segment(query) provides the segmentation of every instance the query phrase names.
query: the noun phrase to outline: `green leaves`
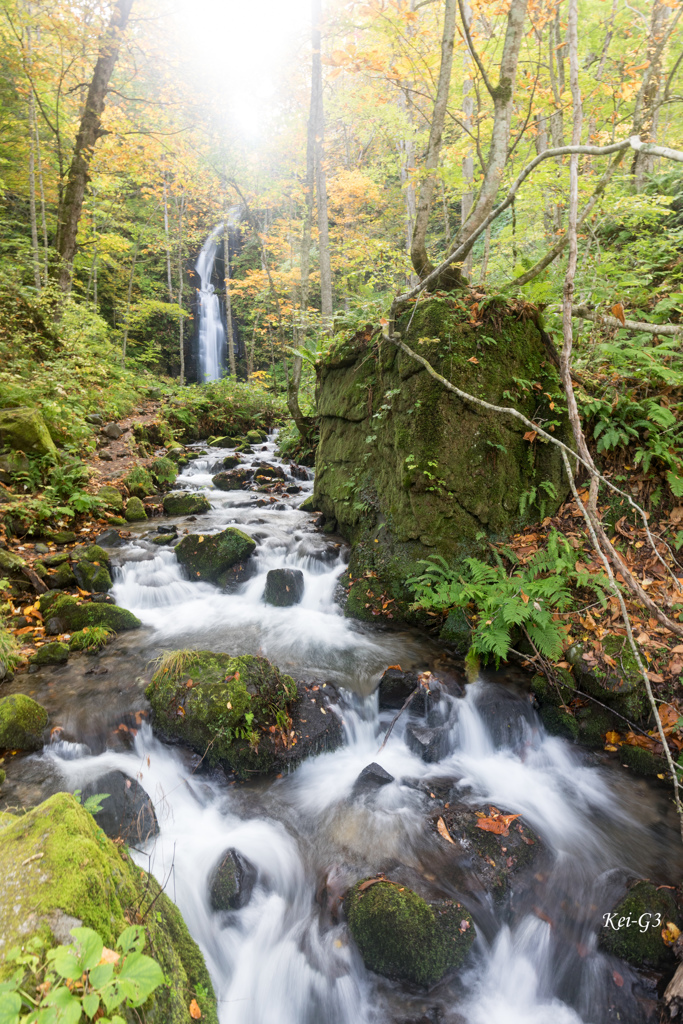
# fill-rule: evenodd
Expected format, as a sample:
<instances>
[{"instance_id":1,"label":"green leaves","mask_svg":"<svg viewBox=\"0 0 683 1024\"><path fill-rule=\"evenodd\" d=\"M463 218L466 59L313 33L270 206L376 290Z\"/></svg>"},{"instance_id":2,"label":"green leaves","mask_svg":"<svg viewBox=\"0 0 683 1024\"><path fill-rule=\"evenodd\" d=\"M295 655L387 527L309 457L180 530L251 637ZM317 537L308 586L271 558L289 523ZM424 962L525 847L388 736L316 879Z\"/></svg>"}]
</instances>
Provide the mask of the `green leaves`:
<instances>
[{"instance_id":1,"label":"green leaves","mask_svg":"<svg viewBox=\"0 0 683 1024\"><path fill-rule=\"evenodd\" d=\"M67 947L60 945L48 953L48 958L57 974L64 978L71 980L79 979L84 972L97 965L102 956L103 942L94 930L86 928L74 928L70 931L76 940L75 944Z\"/></svg>"},{"instance_id":2,"label":"green leaves","mask_svg":"<svg viewBox=\"0 0 683 1024\"><path fill-rule=\"evenodd\" d=\"M0 1024L17 1024L19 1014L21 1010L22 1002L21 998L15 991L7 990L4 984L0 986Z\"/></svg>"}]
</instances>

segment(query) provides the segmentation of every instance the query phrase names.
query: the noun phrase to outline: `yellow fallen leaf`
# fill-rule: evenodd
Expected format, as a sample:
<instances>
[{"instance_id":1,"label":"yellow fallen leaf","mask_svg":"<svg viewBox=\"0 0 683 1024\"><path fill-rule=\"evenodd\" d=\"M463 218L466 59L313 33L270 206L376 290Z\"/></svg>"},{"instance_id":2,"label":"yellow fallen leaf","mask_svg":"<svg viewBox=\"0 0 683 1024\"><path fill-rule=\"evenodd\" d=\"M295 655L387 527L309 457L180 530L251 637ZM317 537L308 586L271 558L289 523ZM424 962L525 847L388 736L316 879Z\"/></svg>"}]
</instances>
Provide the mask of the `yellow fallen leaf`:
<instances>
[{"instance_id":1,"label":"yellow fallen leaf","mask_svg":"<svg viewBox=\"0 0 683 1024\"><path fill-rule=\"evenodd\" d=\"M618 742L620 738L618 731L608 731L605 736L606 742L610 744L614 744Z\"/></svg>"},{"instance_id":2,"label":"yellow fallen leaf","mask_svg":"<svg viewBox=\"0 0 683 1024\"><path fill-rule=\"evenodd\" d=\"M453 840L450 835L444 821L442 817L439 817L437 824L437 829L440 835L450 843L453 845L455 845Z\"/></svg>"},{"instance_id":3,"label":"yellow fallen leaf","mask_svg":"<svg viewBox=\"0 0 683 1024\"><path fill-rule=\"evenodd\" d=\"M604 750L611 752L615 752L618 748L613 744L606 744L604 748Z\"/></svg>"},{"instance_id":4,"label":"yellow fallen leaf","mask_svg":"<svg viewBox=\"0 0 683 1024\"><path fill-rule=\"evenodd\" d=\"M670 946L674 945L674 944L681 934L679 929L674 922L667 922L661 933L664 941L665 945Z\"/></svg>"}]
</instances>

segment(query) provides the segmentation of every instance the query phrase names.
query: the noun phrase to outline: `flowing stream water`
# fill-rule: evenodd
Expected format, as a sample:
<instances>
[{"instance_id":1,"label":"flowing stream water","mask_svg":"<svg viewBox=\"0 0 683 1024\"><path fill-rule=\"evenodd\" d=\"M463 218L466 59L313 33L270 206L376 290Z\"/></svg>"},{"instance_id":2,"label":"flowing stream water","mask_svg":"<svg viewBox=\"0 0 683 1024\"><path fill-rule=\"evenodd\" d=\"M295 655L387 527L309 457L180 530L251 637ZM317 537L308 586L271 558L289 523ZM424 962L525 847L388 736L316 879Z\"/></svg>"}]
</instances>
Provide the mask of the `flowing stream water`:
<instances>
[{"instance_id":1,"label":"flowing stream water","mask_svg":"<svg viewBox=\"0 0 683 1024\"><path fill-rule=\"evenodd\" d=\"M387 665L424 669L452 663L437 643L416 633L357 623L344 617L334 596L346 557L344 547L315 531L310 516L297 509L313 482L301 482L302 492L270 501L254 491L220 492L210 481L225 453L209 449L184 469L176 487L208 494L213 510L178 529L206 533L234 524L257 540L253 576L227 593L184 577L171 548L161 550L150 542L159 521L138 525L125 547L111 551L117 567L114 596L142 620L146 629L123 636L97 658L72 659L68 666L33 675L33 692L61 726L45 751L24 760L13 798L18 802L50 788L78 788L115 768L138 780L154 802L161 833L134 857L167 887L204 954L217 992L221 1024L456 1024L599 1024L614 1020L635 1024L653 1019L655 981L597 950L602 914L612 907L629 875L668 882L683 868L667 794L601 763L600 758L545 733L523 686L509 675L477 680L461 698L445 697L439 714L448 727L449 753L436 764L426 764L406 746L407 714L400 717L382 753L377 752L393 712L379 713L375 687ZM219 771L197 770L196 759L181 747L163 744L140 718L146 663L161 650L183 647L263 655L299 678L337 687L345 741L340 749L311 758L286 777L235 784ZM358 879L380 871L397 871L414 889L463 901L474 917L477 936L465 966L427 992L393 983L366 971L338 912L338 895ZM490 804L518 812L542 840L544 853L530 877L501 904L452 859L452 849L425 824L433 791L441 784L477 808ZM255 865L259 878L248 904L239 910L217 914L210 910L207 879L219 856L231 846ZM304 571L304 600L290 609L267 606L262 598L267 570L283 565ZM353 784L362 768L377 760L395 779L371 794L353 796ZM278 462L274 438L246 461Z\"/></svg>"}]
</instances>

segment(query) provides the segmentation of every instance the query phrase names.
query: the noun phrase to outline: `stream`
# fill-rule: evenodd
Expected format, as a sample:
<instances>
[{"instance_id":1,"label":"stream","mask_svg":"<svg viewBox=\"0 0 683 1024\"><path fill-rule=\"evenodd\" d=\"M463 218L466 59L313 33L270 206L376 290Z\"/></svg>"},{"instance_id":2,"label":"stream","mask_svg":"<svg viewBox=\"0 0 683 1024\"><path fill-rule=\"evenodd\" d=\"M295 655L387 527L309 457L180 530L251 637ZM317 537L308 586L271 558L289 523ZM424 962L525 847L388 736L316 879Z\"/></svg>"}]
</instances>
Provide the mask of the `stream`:
<instances>
[{"instance_id":1,"label":"stream","mask_svg":"<svg viewBox=\"0 0 683 1024\"><path fill-rule=\"evenodd\" d=\"M348 555L343 543L316 531L311 517L297 508L312 489L312 481L286 479L302 491L270 498L253 491L218 491L210 482L226 452L197 446L198 457L184 468L175 488L207 494L213 509L195 520L173 520L180 531L208 533L236 525L256 540L252 575L228 592L185 578L172 549L150 543L165 518L134 525L124 545L109 551L116 566L114 598L140 618L145 628L122 636L97 656L74 656L67 665L16 678L12 686L44 703L56 728L43 752L11 762L3 795L5 805L29 805L57 790L79 788L114 768L139 781L154 803L161 834L133 856L166 887L205 956L217 994L221 1024L584 1024L654 1021L656 979L600 952L596 943L603 916L621 896L628 877L650 878L658 884L678 882L683 864L668 795L584 750L545 733L521 679L512 670L488 675L465 687L464 697L443 697L438 720L447 726L449 752L438 763L426 764L405 743L410 714L401 715L383 751L377 752L394 712L379 712L376 686L386 666L461 673L461 667L440 644L419 633L345 619L334 595ZM300 680L337 689L344 732L343 747L307 760L289 775L237 784L219 770L207 770L189 750L160 742L147 720L144 690L151 658L176 647L263 655ZM338 895L359 879L386 870L422 894L461 900L472 914L478 934L465 966L427 991L382 979L365 969L338 909ZM443 839L425 824L438 786L476 807L491 805L519 813L541 839L544 851L532 874L501 903L454 861ZM217 859L231 846L257 867L257 882L247 906L218 914L210 910L207 880ZM262 598L267 570L287 565L304 571L304 600L290 609L267 606ZM361 796L351 793L360 771L376 760L395 780ZM244 460L279 464L273 434L265 445Z\"/></svg>"}]
</instances>

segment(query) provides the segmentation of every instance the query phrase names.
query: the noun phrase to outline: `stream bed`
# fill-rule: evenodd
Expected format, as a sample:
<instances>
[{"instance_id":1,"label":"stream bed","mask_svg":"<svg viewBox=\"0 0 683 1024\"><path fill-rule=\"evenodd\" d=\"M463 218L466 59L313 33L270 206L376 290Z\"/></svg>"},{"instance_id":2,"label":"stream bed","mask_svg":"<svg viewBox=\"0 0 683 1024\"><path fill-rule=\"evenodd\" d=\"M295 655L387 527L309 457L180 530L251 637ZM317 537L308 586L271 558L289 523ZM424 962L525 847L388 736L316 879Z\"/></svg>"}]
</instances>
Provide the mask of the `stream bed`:
<instances>
[{"instance_id":1,"label":"stream bed","mask_svg":"<svg viewBox=\"0 0 683 1024\"><path fill-rule=\"evenodd\" d=\"M210 482L226 452L198 447L199 456L184 469L175 488L207 494L211 512L176 523L180 536L238 526L257 542L250 578L234 582L229 593L185 578L171 547L157 547L151 539L167 521L158 519L134 526L124 545L109 551L116 567L114 598L143 621L143 629L123 635L97 656L73 656L67 665L16 677L9 689L28 693L47 708L53 728L52 741L41 753L9 762L3 806L29 806L60 789L80 789L115 769L138 781L153 802L161 833L133 854L139 865L151 870L179 907L206 960L216 990L221 1024L553 1024L655 1021L658 979L612 958L597 948L603 916L622 896L629 877L650 878L657 884L677 884L683 862L668 793L605 764L600 756L545 733L522 680L509 670L463 686L464 697L443 696L437 715L448 739L446 753L436 763L425 763L405 742L412 715L402 714L380 754L380 744L395 712L378 711L377 684L387 666L461 676L461 667L440 644L416 632L364 624L345 618L335 595L347 552L342 542L316 531L311 516L297 509L313 482L287 479L302 491L270 498L254 491L218 491ZM345 739L340 749L308 759L289 775L240 783L202 764L185 748L160 742L149 723L144 693L152 662L162 651L181 648L262 655L299 680L336 690ZM456 899L466 906L475 921L476 939L464 967L427 991L389 981L366 970L340 913L340 895L358 880L383 871L427 897ZM463 863L430 824L435 800L517 812L540 839L537 859L502 900L489 890L470 863ZM256 884L245 907L214 914L208 893L211 870L226 848L233 848L256 868ZM262 601L266 573L280 566L301 569L305 580L304 600L291 608L271 607ZM362 769L377 761L394 781L360 795L353 787ZM290 469L275 456L275 437L244 461L264 460Z\"/></svg>"}]
</instances>

